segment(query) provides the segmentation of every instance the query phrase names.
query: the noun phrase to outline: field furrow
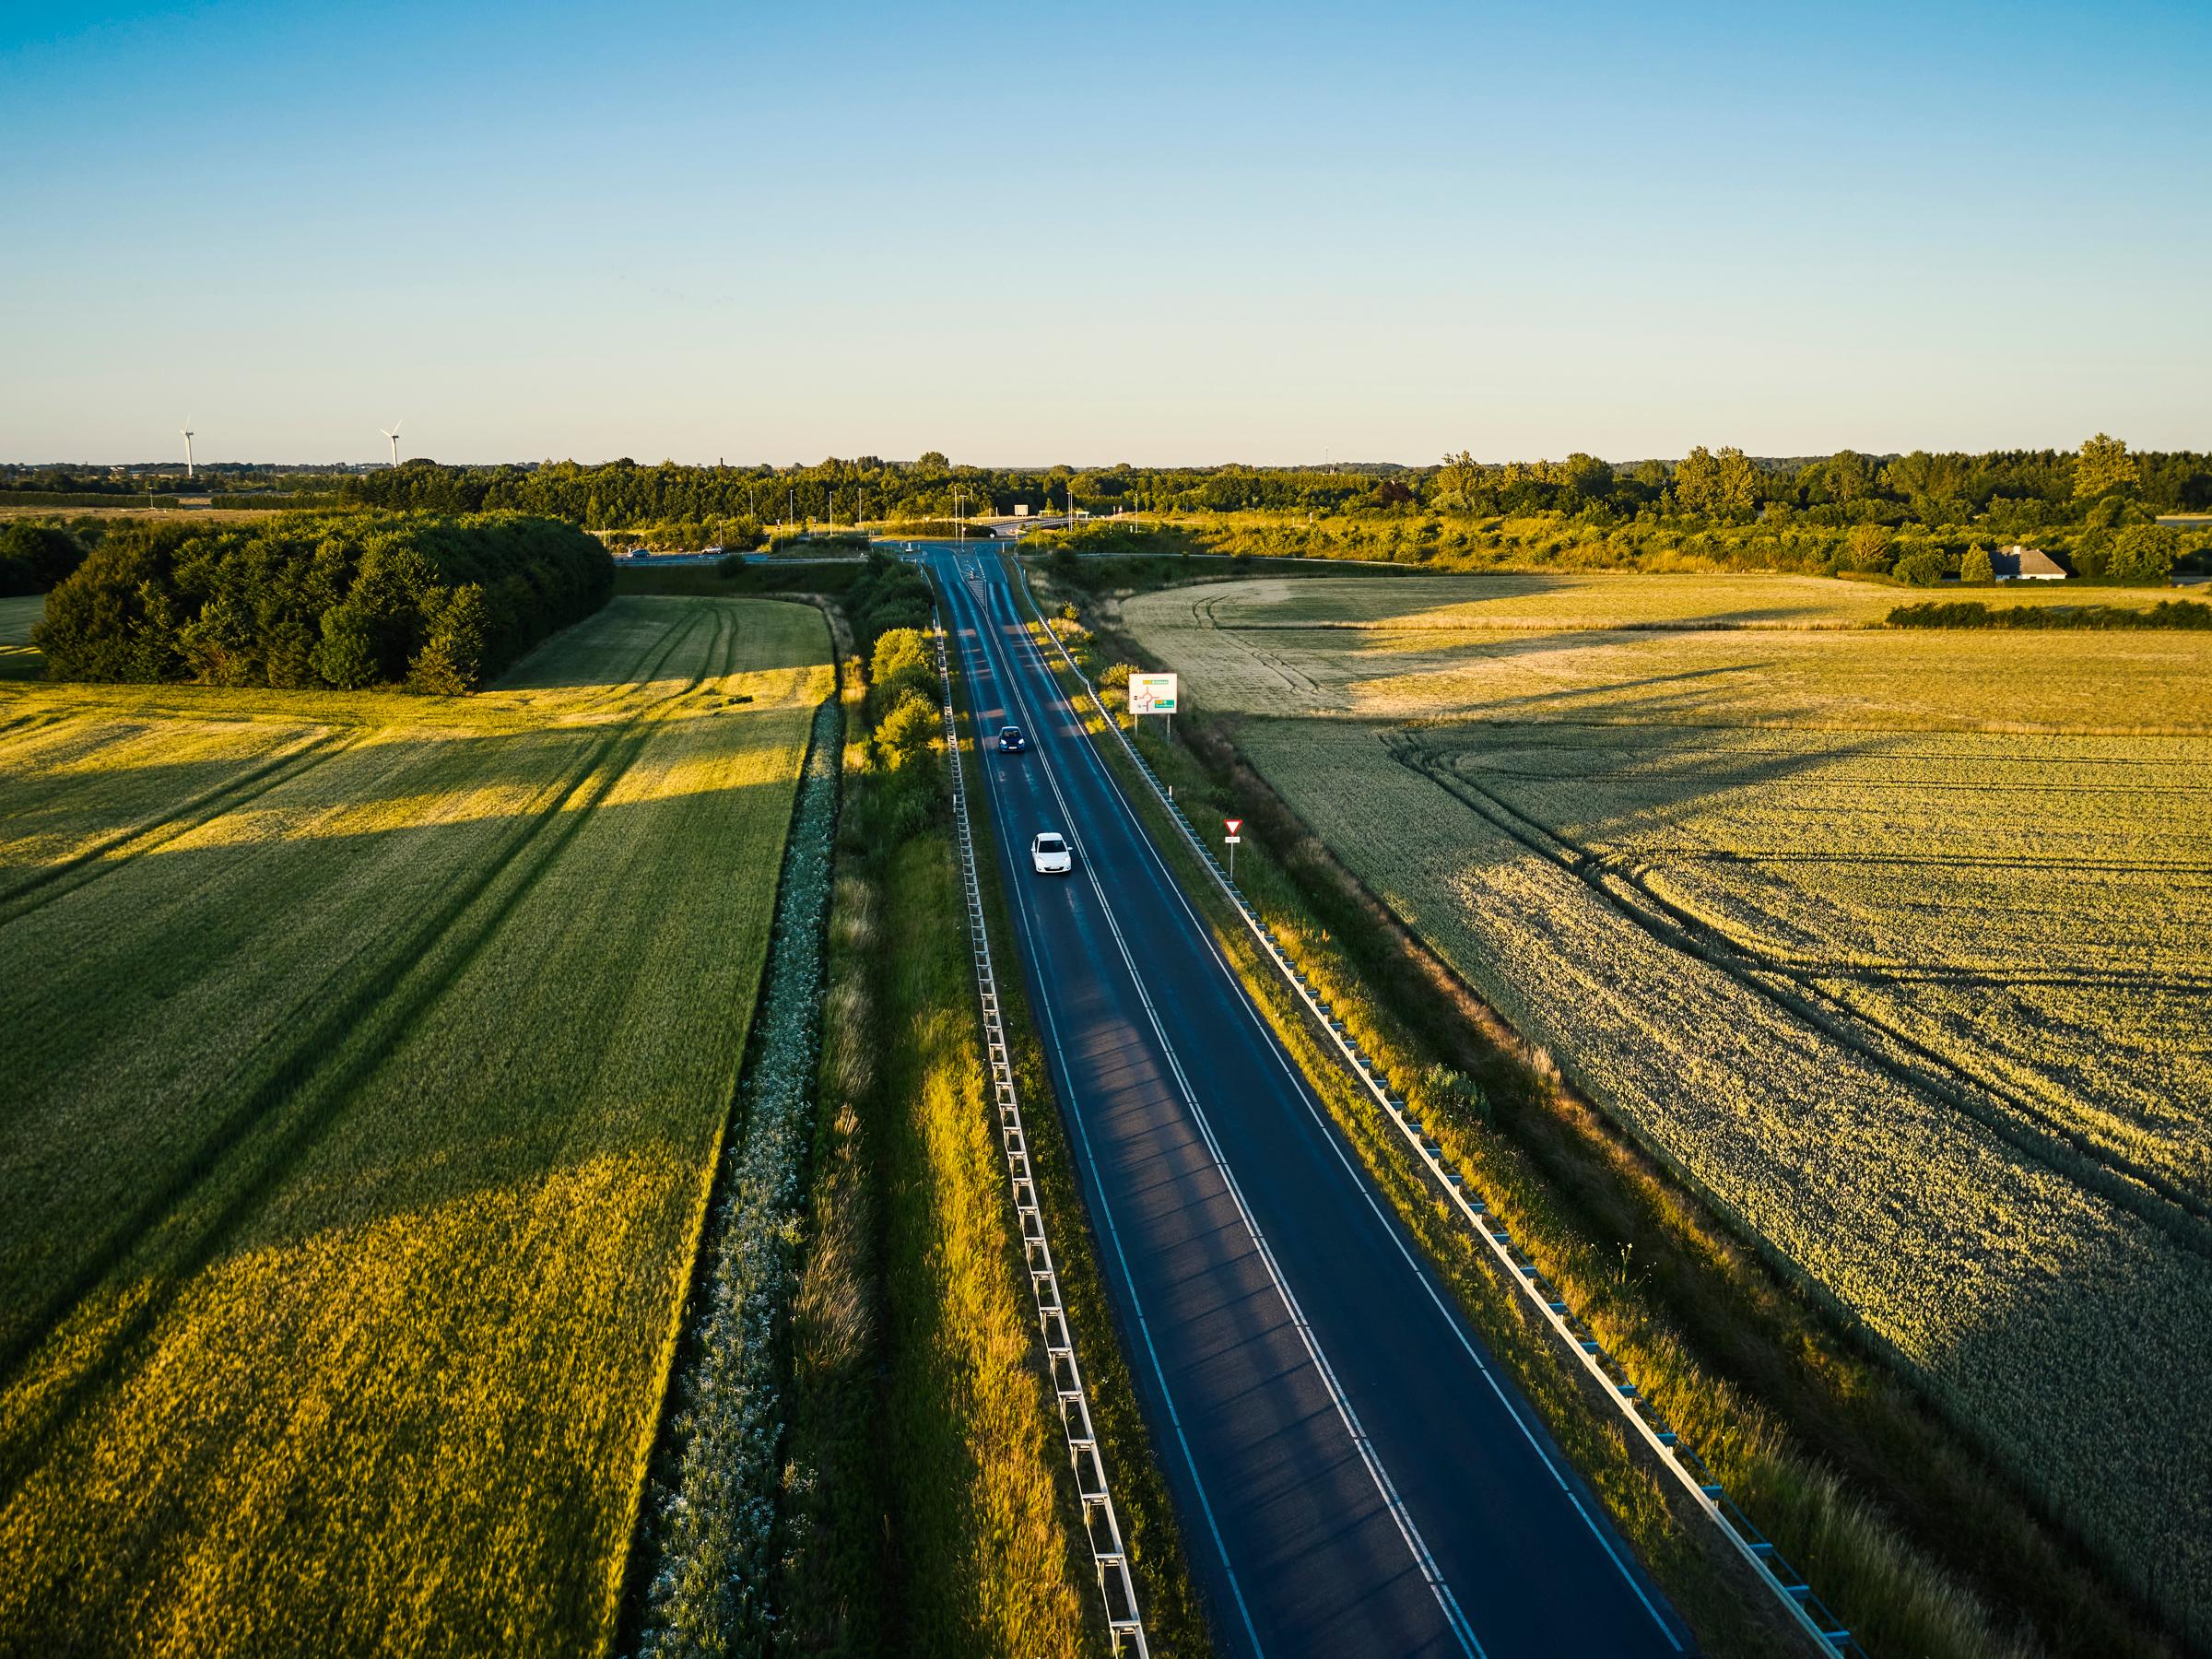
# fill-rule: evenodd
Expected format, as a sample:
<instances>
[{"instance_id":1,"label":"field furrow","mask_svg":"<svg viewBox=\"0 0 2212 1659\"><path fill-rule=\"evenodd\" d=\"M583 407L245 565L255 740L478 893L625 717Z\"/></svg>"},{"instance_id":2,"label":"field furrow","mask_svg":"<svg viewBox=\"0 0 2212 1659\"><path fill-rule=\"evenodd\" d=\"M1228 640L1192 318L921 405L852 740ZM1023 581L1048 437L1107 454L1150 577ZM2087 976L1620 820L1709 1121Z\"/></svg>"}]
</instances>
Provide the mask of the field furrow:
<instances>
[{"instance_id":1,"label":"field furrow","mask_svg":"<svg viewBox=\"0 0 2212 1659\"><path fill-rule=\"evenodd\" d=\"M1123 611L1197 706L1238 712L1238 747L1345 864L1594 1100L1808 1288L1885 1346L2123 1579L2177 1615L2212 1601L2212 1390L2189 1358L2212 1325L2212 938L2200 921L2212 889L2212 642L2178 635L1937 636L1862 627L1886 593L1801 579L1524 576L1253 582L1143 595Z\"/></svg>"},{"instance_id":2,"label":"field furrow","mask_svg":"<svg viewBox=\"0 0 2212 1659\"><path fill-rule=\"evenodd\" d=\"M0 1406L0 1547L19 1568L0 1593L0 1629L42 1628L48 1652L451 1651L489 1628L534 1652L593 1652L606 1640L713 1142L731 1102L807 721L828 684L826 631L812 610L745 602L627 601L547 646L449 723L371 730L351 749L6 926L65 979L85 951L142 955L155 983L73 1019L66 986L0 997L0 1030L58 1026L36 1041L35 1090L7 1120L0 1181L32 1201L3 1223L10 1283L47 1286L51 1329L21 1324Z\"/></svg>"}]
</instances>

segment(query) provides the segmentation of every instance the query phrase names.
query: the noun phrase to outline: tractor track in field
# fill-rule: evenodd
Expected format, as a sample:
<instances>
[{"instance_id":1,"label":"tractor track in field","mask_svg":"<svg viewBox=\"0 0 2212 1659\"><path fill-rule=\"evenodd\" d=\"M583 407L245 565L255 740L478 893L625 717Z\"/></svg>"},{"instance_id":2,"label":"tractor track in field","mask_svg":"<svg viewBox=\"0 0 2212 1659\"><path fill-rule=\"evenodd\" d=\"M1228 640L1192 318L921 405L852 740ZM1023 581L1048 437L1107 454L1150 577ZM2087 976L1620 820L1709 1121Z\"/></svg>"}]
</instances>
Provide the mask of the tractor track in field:
<instances>
[{"instance_id":1,"label":"tractor track in field","mask_svg":"<svg viewBox=\"0 0 2212 1659\"><path fill-rule=\"evenodd\" d=\"M701 685L719 655L724 620L718 613L710 620L717 637L687 685L641 702L628 720L608 729L563 774L542 806L474 878L461 886L349 990L335 996L306 1028L286 1027L293 1040L279 1055L265 1042L207 1093L218 1099L242 1086L244 1093L194 1155L136 1206L133 1215L56 1289L0 1355L0 1394L12 1390L41 1346L89 1294L129 1259L190 1193L245 1157L251 1165L237 1170L238 1188L165 1264L159 1288L100 1341L100 1350L68 1381L53 1387L0 1459L0 1506L12 1500L44 1441L121 1377L140 1341L189 1280L340 1114L347 1093L382 1060L392 1037L430 1006L465 968L632 766L653 734L655 714ZM246 1145L272 1116L312 1088L321 1102L288 1125L266 1129L274 1142L254 1158ZM449 939L467 912L520 862L527 861L515 881L462 938ZM413 966L441 958L435 970L396 1004L391 994ZM695 633L701 618L662 641L649 674ZM333 971L315 995L360 965L350 962ZM263 1076L247 1081L257 1059Z\"/></svg>"},{"instance_id":2,"label":"tractor track in field","mask_svg":"<svg viewBox=\"0 0 2212 1659\"><path fill-rule=\"evenodd\" d=\"M156 851L354 748L368 735L358 729L326 730L187 800L171 812L147 819L106 838L53 865L44 866L0 890L0 929L49 903L126 867L137 858Z\"/></svg>"},{"instance_id":3,"label":"tractor track in field","mask_svg":"<svg viewBox=\"0 0 2212 1659\"><path fill-rule=\"evenodd\" d=\"M1441 787L1504 834L1571 877L1607 908L1665 946L1703 961L1787 1018L1812 1027L1917 1093L1969 1117L2020 1154L2092 1196L2145 1221L2195 1256L2212 1260L2212 1203L2173 1180L2065 1124L2017 1091L1993 1086L1887 1022L1839 1003L1784 967L1751 955L1603 857L1566 839L1398 733L1383 735L1383 747L1395 761Z\"/></svg>"}]
</instances>

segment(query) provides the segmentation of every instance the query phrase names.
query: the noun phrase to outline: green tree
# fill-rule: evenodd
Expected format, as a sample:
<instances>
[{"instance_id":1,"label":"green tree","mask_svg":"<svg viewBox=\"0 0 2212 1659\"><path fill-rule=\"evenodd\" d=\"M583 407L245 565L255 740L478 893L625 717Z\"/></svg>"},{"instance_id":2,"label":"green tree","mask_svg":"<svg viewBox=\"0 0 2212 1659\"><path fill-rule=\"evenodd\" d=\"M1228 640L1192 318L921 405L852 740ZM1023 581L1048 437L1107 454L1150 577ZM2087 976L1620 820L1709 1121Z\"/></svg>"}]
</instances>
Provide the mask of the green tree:
<instances>
[{"instance_id":1,"label":"green tree","mask_svg":"<svg viewBox=\"0 0 2212 1659\"><path fill-rule=\"evenodd\" d=\"M1756 509L1762 492L1762 480L1759 470L1739 447L1725 447L1718 453L1713 488L1715 505L1710 510L1723 515L1747 515Z\"/></svg>"},{"instance_id":2,"label":"green tree","mask_svg":"<svg viewBox=\"0 0 2212 1659\"><path fill-rule=\"evenodd\" d=\"M2163 582L2169 579L2179 550L2179 536L2173 530L2153 524L2136 524L2122 529L2113 539L2108 565L2108 574L2120 580Z\"/></svg>"},{"instance_id":3,"label":"green tree","mask_svg":"<svg viewBox=\"0 0 2212 1659\"><path fill-rule=\"evenodd\" d=\"M2124 441L2100 432L2082 443L2076 460L2074 494L2078 499L2093 500L2131 490L2137 482L2138 471L2136 459L2129 454Z\"/></svg>"},{"instance_id":4,"label":"green tree","mask_svg":"<svg viewBox=\"0 0 2212 1659\"><path fill-rule=\"evenodd\" d=\"M1685 513L1702 514L1712 512L1718 496L1720 467L1709 450L1701 445L1693 449L1675 468L1672 483L1672 491L1678 509Z\"/></svg>"},{"instance_id":5,"label":"green tree","mask_svg":"<svg viewBox=\"0 0 2212 1659\"><path fill-rule=\"evenodd\" d=\"M322 639L314 653L313 665L316 672L329 684L342 689L356 689L374 683L380 673L378 631L373 617L352 605L342 605L324 614L321 626Z\"/></svg>"},{"instance_id":6,"label":"green tree","mask_svg":"<svg viewBox=\"0 0 2212 1659\"><path fill-rule=\"evenodd\" d=\"M1941 553L1931 546L1922 546L1900 559L1894 567L1893 573L1898 579L1914 586L1935 586L1941 582L1946 573L1946 564Z\"/></svg>"},{"instance_id":7,"label":"green tree","mask_svg":"<svg viewBox=\"0 0 2212 1659\"><path fill-rule=\"evenodd\" d=\"M926 753L942 723L938 708L924 693L909 688L888 711L875 729L878 749L888 771L902 771Z\"/></svg>"},{"instance_id":8,"label":"green tree","mask_svg":"<svg viewBox=\"0 0 2212 1659\"><path fill-rule=\"evenodd\" d=\"M1822 481L1830 496L1837 501L1850 502L1864 499L1871 493L1874 486L1874 467L1867 458L1853 450L1845 449L1835 453L1826 464Z\"/></svg>"},{"instance_id":9,"label":"green tree","mask_svg":"<svg viewBox=\"0 0 2212 1659\"><path fill-rule=\"evenodd\" d=\"M408 682L414 689L433 695L460 696L474 690L480 682L487 648L488 624L484 593L480 585L467 582L425 605L432 622L427 640L410 665Z\"/></svg>"},{"instance_id":10,"label":"green tree","mask_svg":"<svg viewBox=\"0 0 2212 1659\"><path fill-rule=\"evenodd\" d=\"M1962 558L1960 568L1960 581L1966 584L1987 585L1994 582L1994 563L1990 550L1985 545L1977 542L1970 547Z\"/></svg>"},{"instance_id":11,"label":"green tree","mask_svg":"<svg viewBox=\"0 0 2212 1659\"><path fill-rule=\"evenodd\" d=\"M1894 535L1888 526L1874 523L1865 523L1853 526L1845 541L1847 568L1857 571L1882 572L1888 571L1895 558Z\"/></svg>"},{"instance_id":12,"label":"green tree","mask_svg":"<svg viewBox=\"0 0 2212 1659\"><path fill-rule=\"evenodd\" d=\"M48 525L18 522L0 527L0 567L19 570L13 587L0 586L0 593L31 593L50 591L71 575L85 559L85 548L66 531Z\"/></svg>"},{"instance_id":13,"label":"green tree","mask_svg":"<svg viewBox=\"0 0 2212 1659\"><path fill-rule=\"evenodd\" d=\"M1580 500L1562 500L1562 506L1571 510L1583 502L1601 501L1611 495L1615 482L1613 468L1606 462L1586 453L1572 453L1560 465L1559 480L1565 497Z\"/></svg>"},{"instance_id":14,"label":"green tree","mask_svg":"<svg viewBox=\"0 0 2212 1659\"><path fill-rule=\"evenodd\" d=\"M1464 450L1456 455L1446 453L1438 478L1438 485L1443 500L1461 505L1468 504L1482 480L1482 469L1468 451Z\"/></svg>"}]
</instances>

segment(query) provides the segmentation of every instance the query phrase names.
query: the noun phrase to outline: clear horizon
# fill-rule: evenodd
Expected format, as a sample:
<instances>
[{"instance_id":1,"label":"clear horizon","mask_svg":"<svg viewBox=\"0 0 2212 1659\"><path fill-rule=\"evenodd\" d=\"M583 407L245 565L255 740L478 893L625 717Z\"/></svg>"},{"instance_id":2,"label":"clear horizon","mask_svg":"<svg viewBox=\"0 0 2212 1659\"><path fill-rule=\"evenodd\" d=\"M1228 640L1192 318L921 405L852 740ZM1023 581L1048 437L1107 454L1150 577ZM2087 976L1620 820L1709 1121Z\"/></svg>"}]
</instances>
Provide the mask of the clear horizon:
<instances>
[{"instance_id":1,"label":"clear horizon","mask_svg":"<svg viewBox=\"0 0 2212 1659\"><path fill-rule=\"evenodd\" d=\"M2203 365L2210 359L2212 13L2200 6L1700 9L1693 15L1592 4L1526 14L1400 4L1346 18L1320 8L876 9L757 18L662 6L609 23L582 8L211 6L47 8L0 21L0 73L17 139L1 163L20 253L0 277L10 337L0 404L0 460L100 465L179 459L188 419L199 461L376 462L395 417L407 454L462 464L568 456L700 463L1047 451L1159 465L1596 454L1618 462L1732 443L1758 455L2071 447L2101 429L2140 449L2212 449Z\"/></svg>"}]
</instances>

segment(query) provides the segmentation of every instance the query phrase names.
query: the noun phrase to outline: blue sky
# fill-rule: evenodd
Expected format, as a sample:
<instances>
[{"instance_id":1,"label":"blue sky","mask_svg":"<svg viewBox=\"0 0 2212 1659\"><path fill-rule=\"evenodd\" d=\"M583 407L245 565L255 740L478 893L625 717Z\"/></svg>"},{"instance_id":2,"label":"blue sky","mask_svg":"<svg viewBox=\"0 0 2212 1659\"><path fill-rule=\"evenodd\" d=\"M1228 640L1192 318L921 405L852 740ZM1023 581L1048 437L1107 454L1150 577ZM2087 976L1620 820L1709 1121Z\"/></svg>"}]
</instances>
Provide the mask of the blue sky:
<instances>
[{"instance_id":1,"label":"blue sky","mask_svg":"<svg viewBox=\"0 0 2212 1659\"><path fill-rule=\"evenodd\" d=\"M1532 456L1582 449L1619 460L1733 442L1759 453L2065 444L2104 429L2144 447L2212 447L2212 6L1 6L0 460L166 457L189 417L203 459L371 460L398 417L406 452L454 461L549 457L777 461L859 453L1041 464Z\"/></svg>"}]
</instances>

